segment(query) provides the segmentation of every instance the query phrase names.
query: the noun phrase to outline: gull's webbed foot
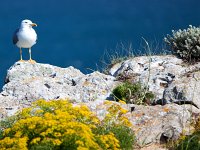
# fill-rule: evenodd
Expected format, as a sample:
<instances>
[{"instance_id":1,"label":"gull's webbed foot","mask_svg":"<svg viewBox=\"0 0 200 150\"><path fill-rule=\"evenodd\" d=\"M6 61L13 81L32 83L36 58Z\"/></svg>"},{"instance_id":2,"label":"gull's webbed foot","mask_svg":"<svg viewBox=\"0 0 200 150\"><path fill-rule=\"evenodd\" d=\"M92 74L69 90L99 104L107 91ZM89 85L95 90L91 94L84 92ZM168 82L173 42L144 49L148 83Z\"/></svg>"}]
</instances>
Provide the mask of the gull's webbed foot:
<instances>
[{"instance_id":1,"label":"gull's webbed foot","mask_svg":"<svg viewBox=\"0 0 200 150\"><path fill-rule=\"evenodd\" d=\"M17 62L25 62L25 60L21 59Z\"/></svg>"},{"instance_id":2,"label":"gull's webbed foot","mask_svg":"<svg viewBox=\"0 0 200 150\"><path fill-rule=\"evenodd\" d=\"M35 60L29 59L28 62L32 64L35 64L37 62Z\"/></svg>"}]
</instances>

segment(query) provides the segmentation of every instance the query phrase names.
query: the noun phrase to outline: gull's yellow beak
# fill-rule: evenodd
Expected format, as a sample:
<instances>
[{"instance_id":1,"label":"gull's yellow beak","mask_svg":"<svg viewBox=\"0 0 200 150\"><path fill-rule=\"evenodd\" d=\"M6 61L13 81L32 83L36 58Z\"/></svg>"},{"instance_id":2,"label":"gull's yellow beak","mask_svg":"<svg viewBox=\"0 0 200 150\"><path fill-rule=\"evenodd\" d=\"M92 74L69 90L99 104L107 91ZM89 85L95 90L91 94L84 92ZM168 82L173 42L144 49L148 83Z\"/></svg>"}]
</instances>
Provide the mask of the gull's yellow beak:
<instances>
[{"instance_id":1,"label":"gull's yellow beak","mask_svg":"<svg viewBox=\"0 0 200 150\"><path fill-rule=\"evenodd\" d=\"M36 23L32 23L31 26L36 26L37 28L37 24Z\"/></svg>"}]
</instances>

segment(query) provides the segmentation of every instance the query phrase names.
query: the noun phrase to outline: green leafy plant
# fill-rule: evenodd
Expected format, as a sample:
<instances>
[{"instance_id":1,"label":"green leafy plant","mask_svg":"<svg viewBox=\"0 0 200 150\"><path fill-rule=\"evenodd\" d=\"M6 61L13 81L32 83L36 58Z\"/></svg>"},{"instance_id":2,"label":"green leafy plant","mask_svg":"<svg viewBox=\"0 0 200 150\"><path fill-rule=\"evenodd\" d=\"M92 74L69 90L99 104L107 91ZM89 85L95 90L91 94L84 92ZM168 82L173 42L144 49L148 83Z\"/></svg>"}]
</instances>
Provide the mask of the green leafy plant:
<instances>
[{"instance_id":1,"label":"green leafy plant","mask_svg":"<svg viewBox=\"0 0 200 150\"><path fill-rule=\"evenodd\" d=\"M127 110L122 108L120 105L115 102L109 101L104 102L104 103L108 108L107 110L108 112L98 128L95 131L96 134L107 134L111 132L114 133L115 137L119 140L120 148L120 149L125 150L133 150L135 142L135 138L133 130L129 127L131 127L131 123L129 121L124 115L128 112Z\"/></svg>"},{"instance_id":2,"label":"green leafy plant","mask_svg":"<svg viewBox=\"0 0 200 150\"><path fill-rule=\"evenodd\" d=\"M105 126L103 127L99 127L95 132L99 134L99 133L104 134L108 134L110 132L114 133L114 134L119 141L120 143L120 148L124 150L132 150L133 148L134 143L135 139L133 131L129 127L125 126Z\"/></svg>"},{"instance_id":3,"label":"green leafy plant","mask_svg":"<svg viewBox=\"0 0 200 150\"><path fill-rule=\"evenodd\" d=\"M200 148L200 141L199 143L200 139L200 131L199 131L197 132L196 132L189 136L187 136L178 143L174 149L179 150L199 150Z\"/></svg>"},{"instance_id":4,"label":"green leafy plant","mask_svg":"<svg viewBox=\"0 0 200 150\"><path fill-rule=\"evenodd\" d=\"M133 83L126 81L125 82L117 86L112 92L116 100L117 101L121 100L127 103L138 104L150 104L154 97L154 94L151 92L146 89L148 88L142 87L143 86L139 83Z\"/></svg>"},{"instance_id":5,"label":"green leafy plant","mask_svg":"<svg viewBox=\"0 0 200 150\"><path fill-rule=\"evenodd\" d=\"M164 40L170 47L173 53L174 54L183 59L189 62L196 61L198 61L200 57L200 29L199 27L195 27L191 25L190 24L189 28L182 30L180 29L177 31L172 30L172 35L166 35L168 36L164 38Z\"/></svg>"},{"instance_id":6,"label":"green leafy plant","mask_svg":"<svg viewBox=\"0 0 200 150\"><path fill-rule=\"evenodd\" d=\"M171 149L176 150L199 150L200 148L200 118L196 118L192 124L194 125L194 130L192 134L190 135L184 135L184 134L180 136L180 138L176 141L169 141L168 145L170 146L167 146Z\"/></svg>"},{"instance_id":7,"label":"green leafy plant","mask_svg":"<svg viewBox=\"0 0 200 150\"><path fill-rule=\"evenodd\" d=\"M126 139L133 144L134 135L132 131L129 126L130 124L129 120L123 115L127 112L118 105L109 104L108 109L108 113L103 120L99 120L95 113L91 112L88 107L84 105L74 106L67 100L54 100L48 101L42 100L38 100L30 107L24 109L15 116L14 119L9 119L1 122L0 127L2 129L2 133L0 139L0 149L3 150L9 149L32 150L36 149L47 150L59 150L64 149L77 150L92 149L90 150L103 149L115 150L120 149L127 149L127 147L124 143L122 136L128 137L126 135L130 136L130 139ZM121 133L123 135L118 135ZM109 127L109 130L106 128Z\"/></svg>"}]
</instances>

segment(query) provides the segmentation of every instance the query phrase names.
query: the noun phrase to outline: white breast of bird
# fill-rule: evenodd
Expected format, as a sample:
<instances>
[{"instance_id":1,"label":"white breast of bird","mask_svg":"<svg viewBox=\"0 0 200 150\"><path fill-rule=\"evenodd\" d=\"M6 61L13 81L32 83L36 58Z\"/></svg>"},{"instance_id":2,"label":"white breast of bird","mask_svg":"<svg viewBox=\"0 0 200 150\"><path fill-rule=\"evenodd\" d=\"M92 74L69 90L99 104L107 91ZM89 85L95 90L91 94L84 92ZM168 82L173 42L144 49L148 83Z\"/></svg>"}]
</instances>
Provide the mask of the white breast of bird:
<instances>
[{"instance_id":1,"label":"white breast of bird","mask_svg":"<svg viewBox=\"0 0 200 150\"><path fill-rule=\"evenodd\" d=\"M35 43L36 45L37 35L34 29L30 28L23 28L19 30L21 31L19 32L18 33L18 42L15 44L19 47L24 48L31 48Z\"/></svg>"}]
</instances>

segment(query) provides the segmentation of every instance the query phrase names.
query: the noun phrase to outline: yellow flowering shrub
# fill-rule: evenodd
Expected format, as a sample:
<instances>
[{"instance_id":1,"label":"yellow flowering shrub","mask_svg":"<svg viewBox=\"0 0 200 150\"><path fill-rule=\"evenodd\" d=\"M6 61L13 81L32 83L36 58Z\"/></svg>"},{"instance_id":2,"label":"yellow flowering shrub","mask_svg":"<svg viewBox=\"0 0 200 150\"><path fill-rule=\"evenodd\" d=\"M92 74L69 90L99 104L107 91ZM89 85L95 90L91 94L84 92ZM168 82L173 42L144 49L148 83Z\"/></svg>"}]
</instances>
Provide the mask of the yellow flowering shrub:
<instances>
[{"instance_id":1,"label":"yellow flowering shrub","mask_svg":"<svg viewBox=\"0 0 200 150\"><path fill-rule=\"evenodd\" d=\"M105 117L100 123L100 125L96 131L96 133L104 134L113 133L114 133L115 137L119 140L120 148L126 150L132 150L135 139L134 134L131 128L131 124L127 117L124 116L128 111L120 106L120 104L118 103L106 101L103 103L108 106L107 110L108 112Z\"/></svg>"},{"instance_id":2,"label":"yellow flowering shrub","mask_svg":"<svg viewBox=\"0 0 200 150\"><path fill-rule=\"evenodd\" d=\"M41 100L37 100L31 107L23 109L21 112L19 112L15 118L15 121L9 122L10 126L6 126L4 121L4 126L1 125L3 132L0 138L0 149L4 150L10 149L14 150L43 149L41 150L50 149L57 150L61 149L80 150L88 150L107 149L111 150L124 149L121 146L121 142L116 132L111 130L107 130L108 124L109 124L109 128L117 129L120 124L124 127L128 127L130 123L122 114L127 112L118 106L111 105L108 109L108 113L104 120L100 121L94 113L89 110L89 108L83 105L79 106L74 106L66 100L53 100L49 101ZM109 116L110 112L112 116L113 115L118 115L114 118L117 119L116 124L109 123L108 118L112 123L113 118ZM113 127L116 126L117 128Z\"/></svg>"}]
</instances>

